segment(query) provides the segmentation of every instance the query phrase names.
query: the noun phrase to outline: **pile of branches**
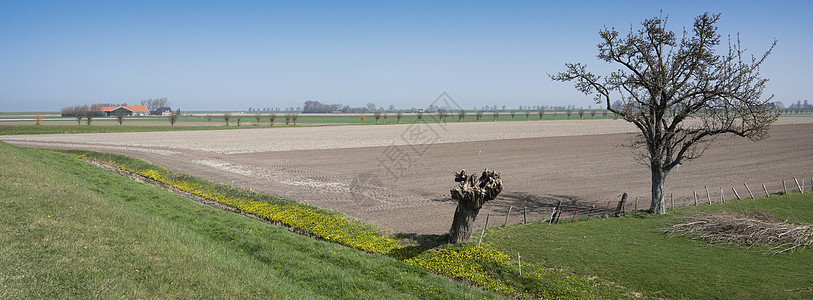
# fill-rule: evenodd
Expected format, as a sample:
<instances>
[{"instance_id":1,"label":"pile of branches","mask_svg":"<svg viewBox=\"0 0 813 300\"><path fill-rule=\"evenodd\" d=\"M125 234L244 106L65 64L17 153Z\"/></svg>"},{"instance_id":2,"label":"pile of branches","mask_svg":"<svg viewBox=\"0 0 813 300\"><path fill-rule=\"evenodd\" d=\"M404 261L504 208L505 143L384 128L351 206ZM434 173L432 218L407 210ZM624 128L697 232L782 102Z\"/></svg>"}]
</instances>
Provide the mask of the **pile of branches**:
<instances>
[{"instance_id":1,"label":"pile of branches","mask_svg":"<svg viewBox=\"0 0 813 300\"><path fill-rule=\"evenodd\" d=\"M688 236L693 238L706 240L713 244L731 244L744 245L749 248L758 245L768 245L772 246L767 252L774 255L797 249L801 250L813 244L813 228L809 225L794 224L765 213L758 212L754 213L742 214L727 213L701 214L688 217L684 223L674 225L664 231L672 235Z\"/></svg>"}]
</instances>

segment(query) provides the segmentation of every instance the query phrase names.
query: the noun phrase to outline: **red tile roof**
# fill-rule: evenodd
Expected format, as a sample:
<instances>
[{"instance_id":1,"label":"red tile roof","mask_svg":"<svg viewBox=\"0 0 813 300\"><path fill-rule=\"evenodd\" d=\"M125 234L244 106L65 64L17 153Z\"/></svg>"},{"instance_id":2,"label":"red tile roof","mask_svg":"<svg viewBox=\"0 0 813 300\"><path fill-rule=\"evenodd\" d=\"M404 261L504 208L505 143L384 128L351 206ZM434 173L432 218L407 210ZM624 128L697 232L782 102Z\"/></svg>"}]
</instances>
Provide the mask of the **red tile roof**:
<instances>
[{"instance_id":1,"label":"red tile roof","mask_svg":"<svg viewBox=\"0 0 813 300\"><path fill-rule=\"evenodd\" d=\"M135 113L150 113L150 111L144 106L120 106L131 111Z\"/></svg>"}]
</instances>

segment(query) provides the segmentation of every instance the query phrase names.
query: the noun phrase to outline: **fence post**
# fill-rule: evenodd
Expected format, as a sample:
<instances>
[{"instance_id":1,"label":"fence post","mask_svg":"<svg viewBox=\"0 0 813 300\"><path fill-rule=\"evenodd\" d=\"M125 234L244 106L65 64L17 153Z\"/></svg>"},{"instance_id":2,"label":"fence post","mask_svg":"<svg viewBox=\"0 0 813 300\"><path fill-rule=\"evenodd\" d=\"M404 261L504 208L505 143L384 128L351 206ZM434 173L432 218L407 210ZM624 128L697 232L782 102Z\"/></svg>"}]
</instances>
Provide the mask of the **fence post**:
<instances>
[{"instance_id":1,"label":"fence post","mask_svg":"<svg viewBox=\"0 0 813 300\"><path fill-rule=\"evenodd\" d=\"M505 220L503 227L507 227L507 223L512 209L512 206L509 206L509 207Z\"/></svg>"},{"instance_id":2,"label":"fence post","mask_svg":"<svg viewBox=\"0 0 813 300\"><path fill-rule=\"evenodd\" d=\"M782 182L784 194L787 194L788 193L787 190L784 178L782 181Z\"/></svg>"},{"instance_id":3,"label":"fence post","mask_svg":"<svg viewBox=\"0 0 813 300\"><path fill-rule=\"evenodd\" d=\"M524 206L523 209L523 224L527 224L527 206Z\"/></svg>"},{"instance_id":4,"label":"fence post","mask_svg":"<svg viewBox=\"0 0 813 300\"><path fill-rule=\"evenodd\" d=\"M803 191L799 183L799 182L795 176L794 178L795 182L797 185L798 190L799 188L800 193L803 193Z\"/></svg>"},{"instance_id":5,"label":"fence post","mask_svg":"<svg viewBox=\"0 0 813 300\"><path fill-rule=\"evenodd\" d=\"M636 197L635 200L634 211L635 209L636 215L638 211L638 197Z\"/></svg>"},{"instance_id":6,"label":"fence post","mask_svg":"<svg viewBox=\"0 0 813 300\"><path fill-rule=\"evenodd\" d=\"M748 183L744 183L744 184L752 199L756 199L755 198L747 184Z\"/></svg>"},{"instance_id":7,"label":"fence post","mask_svg":"<svg viewBox=\"0 0 813 300\"><path fill-rule=\"evenodd\" d=\"M708 202L710 204L712 204L711 197L710 199L710 194L708 189L707 186L704 186L705 190L707 194Z\"/></svg>"},{"instance_id":8,"label":"fence post","mask_svg":"<svg viewBox=\"0 0 813 300\"><path fill-rule=\"evenodd\" d=\"M484 236L485 231L487 228L487 227L489 220L490 215L488 213L487 216L486 220L485 225L482 231L481 236L478 242L478 248L480 247L482 240Z\"/></svg>"},{"instance_id":9,"label":"fence post","mask_svg":"<svg viewBox=\"0 0 813 300\"><path fill-rule=\"evenodd\" d=\"M675 194L671 193L669 193L669 202L672 202L672 209L675 209Z\"/></svg>"},{"instance_id":10,"label":"fence post","mask_svg":"<svg viewBox=\"0 0 813 300\"><path fill-rule=\"evenodd\" d=\"M721 186L720 190L721 198L721 203L723 204L725 203L724 192L723 188Z\"/></svg>"},{"instance_id":11,"label":"fence post","mask_svg":"<svg viewBox=\"0 0 813 300\"><path fill-rule=\"evenodd\" d=\"M742 200L741 199L736 190L733 186L732 189L735 195L738 200Z\"/></svg>"},{"instance_id":12,"label":"fence post","mask_svg":"<svg viewBox=\"0 0 813 300\"><path fill-rule=\"evenodd\" d=\"M763 183L762 186L765 192L767 198L771 197L770 196L770 195L765 185Z\"/></svg>"},{"instance_id":13,"label":"fence post","mask_svg":"<svg viewBox=\"0 0 813 300\"><path fill-rule=\"evenodd\" d=\"M521 259L520 253L518 253L518 258L519 272L519 276L523 275L522 274L522 270Z\"/></svg>"},{"instance_id":14,"label":"fence post","mask_svg":"<svg viewBox=\"0 0 813 300\"><path fill-rule=\"evenodd\" d=\"M698 201L697 192L695 191L693 191L695 203L695 206L698 206Z\"/></svg>"}]
</instances>

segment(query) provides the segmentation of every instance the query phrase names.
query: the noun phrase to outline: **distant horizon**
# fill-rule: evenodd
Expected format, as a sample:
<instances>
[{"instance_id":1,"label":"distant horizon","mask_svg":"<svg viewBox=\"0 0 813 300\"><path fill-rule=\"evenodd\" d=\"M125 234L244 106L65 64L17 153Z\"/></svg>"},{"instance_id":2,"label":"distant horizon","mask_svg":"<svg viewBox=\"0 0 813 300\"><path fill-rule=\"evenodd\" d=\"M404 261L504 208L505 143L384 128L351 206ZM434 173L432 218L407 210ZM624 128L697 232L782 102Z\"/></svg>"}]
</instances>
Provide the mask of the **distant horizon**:
<instances>
[{"instance_id":1,"label":"distant horizon","mask_svg":"<svg viewBox=\"0 0 813 300\"><path fill-rule=\"evenodd\" d=\"M425 108L445 91L463 109L494 105L510 107L544 105L600 108L589 96L577 92L572 83L552 82L547 76L564 70L564 63L584 63L597 75L605 75L618 67L596 59L599 28L614 27L623 34L661 13L669 18L669 28L679 33L684 28L690 28L694 17L706 12L722 13L718 28L723 40L740 38L749 55L762 55L776 38L779 43L762 67L761 76L770 80L763 95L788 105L809 99L806 88L813 62L808 49L813 47L813 20L807 16L813 5L802 1L691 1L675 2L636 1L546 4L534 1L512 1L493 3L468 1L388 3L310 1L306 2L244 1L226 4L203 2L169 1L110 2L104 1L8 1L0 3L0 91L0 111L14 112L57 111L65 106L103 102L137 104L143 99L164 97L181 110L221 110L241 111L251 107L266 108L300 106L307 100L361 107L370 102L382 107Z\"/></svg>"}]
</instances>

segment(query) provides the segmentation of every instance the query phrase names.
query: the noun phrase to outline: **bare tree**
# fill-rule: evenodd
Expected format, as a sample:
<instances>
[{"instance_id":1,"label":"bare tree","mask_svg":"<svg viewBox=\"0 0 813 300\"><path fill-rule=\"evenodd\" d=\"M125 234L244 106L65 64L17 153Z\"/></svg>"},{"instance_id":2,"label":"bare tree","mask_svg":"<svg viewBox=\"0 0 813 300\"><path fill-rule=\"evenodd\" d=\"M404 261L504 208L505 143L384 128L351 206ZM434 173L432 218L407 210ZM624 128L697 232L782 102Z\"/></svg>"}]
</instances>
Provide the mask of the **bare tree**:
<instances>
[{"instance_id":1,"label":"bare tree","mask_svg":"<svg viewBox=\"0 0 813 300\"><path fill-rule=\"evenodd\" d=\"M229 120L231 119L232 115L230 112L225 112L223 115L224 121L225 119L226 126L229 126Z\"/></svg>"},{"instance_id":2,"label":"bare tree","mask_svg":"<svg viewBox=\"0 0 813 300\"><path fill-rule=\"evenodd\" d=\"M259 113L255 113L254 117L255 117L257 123L255 124L258 125L260 124L260 119L261 121L262 115Z\"/></svg>"},{"instance_id":3,"label":"bare tree","mask_svg":"<svg viewBox=\"0 0 813 300\"><path fill-rule=\"evenodd\" d=\"M579 116L580 119L584 119L583 118L584 113L585 113L583 108L579 108L578 112L577 112Z\"/></svg>"},{"instance_id":4,"label":"bare tree","mask_svg":"<svg viewBox=\"0 0 813 300\"><path fill-rule=\"evenodd\" d=\"M458 182L458 186L450 190L452 199L458 203L456 208L452 225L449 234L449 243L455 243L465 241L470 239L472 230L471 226L475 221L478 214L484 203L494 199L503 189L501 174L485 169L479 178L476 174L468 175L465 170L455 173L455 182Z\"/></svg>"},{"instance_id":5,"label":"bare tree","mask_svg":"<svg viewBox=\"0 0 813 300\"><path fill-rule=\"evenodd\" d=\"M360 117L361 122L364 123L364 121L366 117L367 116L363 113L361 113L359 117Z\"/></svg>"},{"instance_id":6,"label":"bare tree","mask_svg":"<svg viewBox=\"0 0 813 300\"><path fill-rule=\"evenodd\" d=\"M591 116L594 120L597 112L597 111L594 109L590 111Z\"/></svg>"},{"instance_id":7,"label":"bare tree","mask_svg":"<svg viewBox=\"0 0 813 300\"><path fill-rule=\"evenodd\" d=\"M605 119L608 115L608 111L607 110L603 110L602 113L602 115Z\"/></svg>"},{"instance_id":8,"label":"bare tree","mask_svg":"<svg viewBox=\"0 0 813 300\"><path fill-rule=\"evenodd\" d=\"M540 121L541 120L542 120L543 117L545 112L543 109L539 109L538 112Z\"/></svg>"},{"instance_id":9,"label":"bare tree","mask_svg":"<svg viewBox=\"0 0 813 300\"><path fill-rule=\"evenodd\" d=\"M237 119L237 125L238 127L241 126L241 120L242 118L238 116Z\"/></svg>"},{"instance_id":10,"label":"bare tree","mask_svg":"<svg viewBox=\"0 0 813 300\"><path fill-rule=\"evenodd\" d=\"M35 125L41 125L43 117L41 114L36 114L35 117Z\"/></svg>"},{"instance_id":11,"label":"bare tree","mask_svg":"<svg viewBox=\"0 0 813 300\"><path fill-rule=\"evenodd\" d=\"M458 121L461 122L465 119L466 114L465 110L462 110L462 109L458 111Z\"/></svg>"},{"instance_id":12,"label":"bare tree","mask_svg":"<svg viewBox=\"0 0 813 300\"><path fill-rule=\"evenodd\" d=\"M476 113L476 120L478 121L482 119L483 115L483 111L479 110Z\"/></svg>"},{"instance_id":13,"label":"bare tree","mask_svg":"<svg viewBox=\"0 0 813 300\"><path fill-rule=\"evenodd\" d=\"M274 124L275 118L276 120L277 114L275 113L270 113L269 116L270 125L273 126Z\"/></svg>"},{"instance_id":14,"label":"bare tree","mask_svg":"<svg viewBox=\"0 0 813 300\"><path fill-rule=\"evenodd\" d=\"M171 126L174 126L181 114L180 109L179 109L175 112L170 112L169 119Z\"/></svg>"},{"instance_id":15,"label":"bare tree","mask_svg":"<svg viewBox=\"0 0 813 300\"><path fill-rule=\"evenodd\" d=\"M568 118L569 119L572 113L572 110L571 109L567 109L566 112L566 114Z\"/></svg>"},{"instance_id":16,"label":"bare tree","mask_svg":"<svg viewBox=\"0 0 813 300\"><path fill-rule=\"evenodd\" d=\"M728 49L722 54L714 53L721 40L716 27L719 16L706 13L695 18L691 35L684 30L681 39L666 28L667 17L657 17L643 21L641 29L622 36L612 28L600 30L599 58L607 62L620 64L620 69L603 78L587 71L586 66L579 64L566 64L567 71L550 76L554 80L576 82L576 88L583 93L595 95L597 103L605 103L609 110L637 126L641 133L635 135L632 147L639 150L639 160L651 169L651 213L665 214L663 189L666 177L672 169L685 161L700 157L717 135L728 134L759 140L766 137L769 125L777 119L779 114L767 105L773 96L761 100L767 79L759 78L759 68L776 45L776 41L759 57L746 57L738 39L732 42L729 37ZM620 109L611 105L613 96L621 102ZM671 108L676 110L674 117L667 114Z\"/></svg>"},{"instance_id":17,"label":"bare tree","mask_svg":"<svg viewBox=\"0 0 813 300\"><path fill-rule=\"evenodd\" d=\"M423 116L423 112L421 111L417 113L417 117L419 121L422 121Z\"/></svg>"},{"instance_id":18,"label":"bare tree","mask_svg":"<svg viewBox=\"0 0 813 300\"><path fill-rule=\"evenodd\" d=\"M125 116L125 112L122 110L117 110L115 116L119 125L123 125L123 120Z\"/></svg>"},{"instance_id":19,"label":"bare tree","mask_svg":"<svg viewBox=\"0 0 813 300\"><path fill-rule=\"evenodd\" d=\"M529 120L530 112L531 111L525 111L526 120Z\"/></svg>"},{"instance_id":20,"label":"bare tree","mask_svg":"<svg viewBox=\"0 0 813 300\"><path fill-rule=\"evenodd\" d=\"M285 119L285 124L288 125L289 125L292 117L292 114L290 113L286 113L284 117Z\"/></svg>"},{"instance_id":21,"label":"bare tree","mask_svg":"<svg viewBox=\"0 0 813 300\"><path fill-rule=\"evenodd\" d=\"M382 115L382 116L384 120L384 124L387 124L388 113L387 112L383 112Z\"/></svg>"},{"instance_id":22,"label":"bare tree","mask_svg":"<svg viewBox=\"0 0 813 300\"><path fill-rule=\"evenodd\" d=\"M297 118L298 120L299 113L293 113L291 117L293 122L294 127L296 124Z\"/></svg>"},{"instance_id":23,"label":"bare tree","mask_svg":"<svg viewBox=\"0 0 813 300\"><path fill-rule=\"evenodd\" d=\"M494 111L493 114L493 120L496 121L497 121L499 117L499 113L498 111Z\"/></svg>"},{"instance_id":24,"label":"bare tree","mask_svg":"<svg viewBox=\"0 0 813 300\"><path fill-rule=\"evenodd\" d=\"M400 121L403 115L403 111L399 110L396 113L397 124L398 123L400 123Z\"/></svg>"},{"instance_id":25,"label":"bare tree","mask_svg":"<svg viewBox=\"0 0 813 300\"><path fill-rule=\"evenodd\" d=\"M374 111L374 117L376 121L376 124L379 124L379 120L380 120L382 114L381 110L378 110Z\"/></svg>"},{"instance_id":26,"label":"bare tree","mask_svg":"<svg viewBox=\"0 0 813 300\"><path fill-rule=\"evenodd\" d=\"M87 125L91 125L92 121L94 117L94 112L91 110L84 110L85 117L86 119L86 123Z\"/></svg>"},{"instance_id":27,"label":"bare tree","mask_svg":"<svg viewBox=\"0 0 813 300\"><path fill-rule=\"evenodd\" d=\"M508 113L510 113L511 119L512 120L516 119L515 118L516 112L515 110L512 110Z\"/></svg>"},{"instance_id":28,"label":"bare tree","mask_svg":"<svg viewBox=\"0 0 813 300\"><path fill-rule=\"evenodd\" d=\"M211 122L212 116L207 114L206 116L207 120L207 124Z\"/></svg>"}]
</instances>

